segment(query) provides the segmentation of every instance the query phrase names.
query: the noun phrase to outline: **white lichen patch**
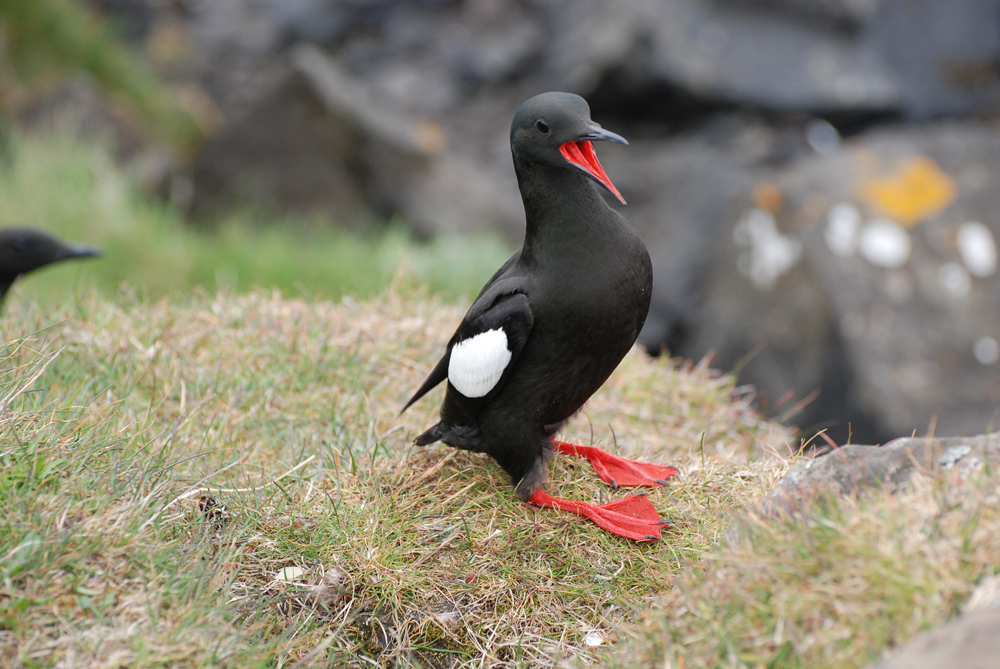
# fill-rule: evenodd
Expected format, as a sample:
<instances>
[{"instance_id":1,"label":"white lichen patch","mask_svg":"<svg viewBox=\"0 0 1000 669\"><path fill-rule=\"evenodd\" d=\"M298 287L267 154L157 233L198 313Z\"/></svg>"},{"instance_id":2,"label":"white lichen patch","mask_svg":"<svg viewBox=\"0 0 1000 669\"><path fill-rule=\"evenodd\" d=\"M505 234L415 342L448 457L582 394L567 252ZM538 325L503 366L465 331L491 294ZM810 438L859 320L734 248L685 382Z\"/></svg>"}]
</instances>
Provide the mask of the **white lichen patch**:
<instances>
[{"instance_id":1,"label":"white lichen patch","mask_svg":"<svg viewBox=\"0 0 1000 669\"><path fill-rule=\"evenodd\" d=\"M861 214L856 206L847 202L841 202L832 206L827 214L827 224L824 231L824 239L829 250L838 257L848 257L854 255L857 249L858 235L862 219Z\"/></svg>"},{"instance_id":2,"label":"white lichen patch","mask_svg":"<svg viewBox=\"0 0 1000 669\"><path fill-rule=\"evenodd\" d=\"M778 229L773 214L756 207L748 210L736 225L733 234L734 240L738 245L748 248L748 252L743 254L738 258L737 267L740 272L749 278L759 290L771 290L779 277L783 275L797 263L801 255L801 242L797 239L782 234Z\"/></svg>"},{"instance_id":3,"label":"white lichen patch","mask_svg":"<svg viewBox=\"0 0 1000 669\"><path fill-rule=\"evenodd\" d=\"M983 278L989 277L996 272L998 264L998 256L996 243L992 233L988 227L978 222L967 222L960 226L956 239L958 250L963 263L970 273L976 277Z\"/></svg>"},{"instance_id":4,"label":"white lichen patch","mask_svg":"<svg viewBox=\"0 0 1000 669\"><path fill-rule=\"evenodd\" d=\"M953 465L971 452L971 446L964 444L948 448L938 459L939 463L946 468L951 468Z\"/></svg>"},{"instance_id":5,"label":"white lichen patch","mask_svg":"<svg viewBox=\"0 0 1000 669\"><path fill-rule=\"evenodd\" d=\"M858 241L858 251L865 260L875 266L894 269L902 267L909 260L912 250L912 243L909 233L894 221L887 219L872 219L861 230Z\"/></svg>"}]
</instances>

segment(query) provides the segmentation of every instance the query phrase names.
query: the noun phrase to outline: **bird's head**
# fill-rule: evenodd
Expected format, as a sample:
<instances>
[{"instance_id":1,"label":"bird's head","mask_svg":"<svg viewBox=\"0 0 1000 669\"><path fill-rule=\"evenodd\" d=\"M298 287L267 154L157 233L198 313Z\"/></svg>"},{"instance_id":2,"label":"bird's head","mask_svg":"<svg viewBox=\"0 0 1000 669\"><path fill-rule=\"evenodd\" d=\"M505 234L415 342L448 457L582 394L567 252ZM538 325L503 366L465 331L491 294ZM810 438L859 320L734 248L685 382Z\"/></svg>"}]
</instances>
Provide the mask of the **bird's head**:
<instances>
[{"instance_id":1,"label":"bird's head","mask_svg":"<svg viewBox=\"0 0 1000 669\"><path fill-rule=\"evenodd\" d=\"M572 93L550 92L535 96L524 103L515 115L511 128L511 144L515 159L580 170L606 188L625 205L625 201L599 163L591 141L603 140L629 144L623 137L604 129L590 118L589 106L583 98Z\"/></svg>"},{"instance_id":2,"label":"bird's head","mask_svg":"<svg viewBox=\"0 0 1000 669\"><path fill-rule=\"evenodd\" d=\"M42 231L30 228L21 228L13 227L0 230L0 275L12 278L51 263L67 259L99 256L102 252L97 248L79 244L65 243Z\"/></svg>"}]
</instances>

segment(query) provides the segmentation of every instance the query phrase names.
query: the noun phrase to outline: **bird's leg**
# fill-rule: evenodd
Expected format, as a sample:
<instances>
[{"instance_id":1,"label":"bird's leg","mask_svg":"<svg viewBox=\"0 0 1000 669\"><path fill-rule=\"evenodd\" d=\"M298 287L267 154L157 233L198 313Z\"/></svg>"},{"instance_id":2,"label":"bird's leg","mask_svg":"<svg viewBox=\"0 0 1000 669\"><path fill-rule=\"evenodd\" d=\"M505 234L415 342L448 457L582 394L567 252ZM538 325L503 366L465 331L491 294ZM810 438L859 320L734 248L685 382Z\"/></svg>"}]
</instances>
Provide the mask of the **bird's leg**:
<instances>
[{"instance_id":1,"label":"bird's leg","mask_svg":"<svg viewBox=\"0 0 1000 669\"><path fill-rule=\"evenodd\" d=\"M644 486L653 487L667 484L667 479L677 474L678 470L674 467L638 462L613 455L593 446L585 446L552 440L553 448L559 453L587 459L601 479L616 489L620 486Z\"/></svg>"},{"instance_id":2,"label":"bird's leg","mask_svg":"<svg viewBox=\"0 0 1000 669\"><path fill-rule=\"evenodd\" d=\"M585 502L553 498L539 488L527 501L535 505L575 513L590 519L603 529L613 534L637 541L654 541L660 538L660 530L671 521L661 519L650 501L643 495L634 495L602 505L597 505Z\"/></svg>"}]
</instances>

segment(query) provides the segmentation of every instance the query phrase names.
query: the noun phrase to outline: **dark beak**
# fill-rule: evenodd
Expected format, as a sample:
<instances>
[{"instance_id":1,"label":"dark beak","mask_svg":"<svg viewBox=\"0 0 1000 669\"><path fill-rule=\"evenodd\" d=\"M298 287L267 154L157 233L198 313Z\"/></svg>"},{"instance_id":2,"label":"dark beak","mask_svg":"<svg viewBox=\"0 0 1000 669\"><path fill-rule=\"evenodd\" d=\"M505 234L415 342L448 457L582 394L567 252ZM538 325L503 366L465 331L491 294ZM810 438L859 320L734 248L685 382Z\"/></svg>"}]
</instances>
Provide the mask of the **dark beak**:
<instances>
[{"instance_id":1,"label":"dark beak","mask_svg":"<svg viewBox=\"0 0 1000 669\"><path fill-rule=\"evenodd\" d=\"M103 255L103 250L97 247L80 244L63 244L63 247L55 260L60 260L81 258L94 257L99 257Z\"/></svg>"},{"instance_id":2,"label":"dark beak","mask_svg":"<svg viewBox=\"0 0 1000 669\"><path fill-rule=\"evenodd\" d=\"M594 141L599 140L616 142L624 145L628 145L628 140L617 134L602 128L595 123L591 128L590 132L582 137L580 138Z\"/></svg>"}]
</instances>

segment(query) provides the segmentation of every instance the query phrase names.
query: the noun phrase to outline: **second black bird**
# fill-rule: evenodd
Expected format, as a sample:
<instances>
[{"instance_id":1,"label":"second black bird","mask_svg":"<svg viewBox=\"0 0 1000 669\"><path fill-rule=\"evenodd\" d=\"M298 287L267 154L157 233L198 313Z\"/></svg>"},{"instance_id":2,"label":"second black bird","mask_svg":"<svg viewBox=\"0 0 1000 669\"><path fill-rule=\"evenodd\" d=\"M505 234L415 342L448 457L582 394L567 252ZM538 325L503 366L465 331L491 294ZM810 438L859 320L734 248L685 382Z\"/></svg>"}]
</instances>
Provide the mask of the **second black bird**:
<instances>
[{"instance_id":1,"label":"second black bird","mask_svg":"<svg viewBox=\"0 0 1000 669\"><path fill-rule=\"evenodd\" d=\"M41 230L23 227L0 228L0 302L18 277L47 265L64 260L100 256L103 251L94 247L64 242Z\"/></svg>"}]
</instances>

